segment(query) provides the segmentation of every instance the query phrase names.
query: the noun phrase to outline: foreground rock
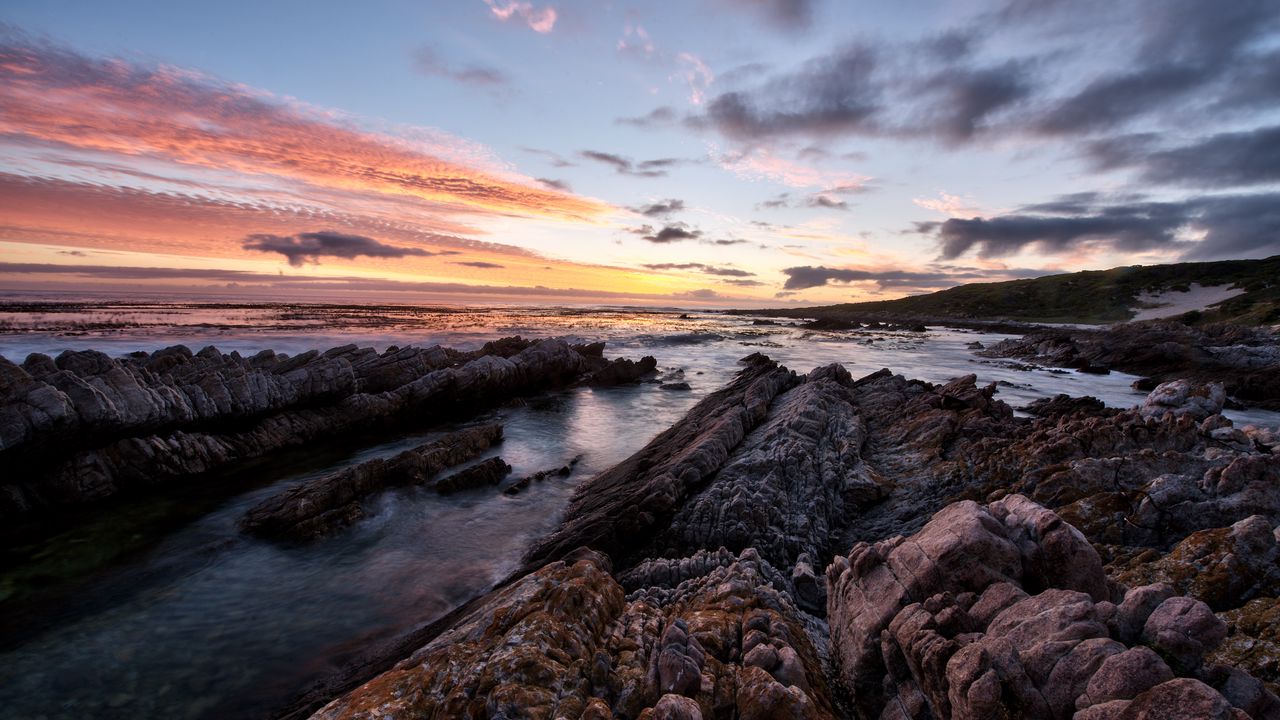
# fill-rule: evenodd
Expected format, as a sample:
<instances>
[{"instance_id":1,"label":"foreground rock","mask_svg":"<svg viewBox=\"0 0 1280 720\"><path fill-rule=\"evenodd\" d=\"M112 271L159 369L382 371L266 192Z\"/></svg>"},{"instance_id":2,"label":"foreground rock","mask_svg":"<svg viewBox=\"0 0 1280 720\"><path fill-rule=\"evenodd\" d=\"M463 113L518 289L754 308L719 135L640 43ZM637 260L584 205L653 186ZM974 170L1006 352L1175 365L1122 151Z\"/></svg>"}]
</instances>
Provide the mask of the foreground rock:
<instances>
[{"instance_id":1,"label":"foreground rock","mask_svg":"<svg viewBox=\"0 0 1280 720\"><path fill-rule=\"evenodd\" d=\"M246 512L241 521L241 528L260 535L301 540L319 537L365 516L361 501L379 491L393 487L423 484L444 470L475 458L502 438L502 425L490 424L456 432L388 459L374 459L330 475L316 478L262 501Z\"/></svg>"},{"instance_id":2,"label":"foreground rock","mask_svg":"<svg viewBox=\"0 0 1280 720\"><path fill-rule=\"evenodd\" d=\"M1093 403L1057 402L1038 419L1020 419L971 375L938 386L882 372L855 381L838 365L800 376L758 355L747 358L739 376L626 461L581 485L558 528L529 552L526 566L386 666L388 670L324 707L316 717L777 718L1272 718L1280 703L1262 680L1275 636L1274 517L1262 502L1276 486L1274 459L1247 436L1217 439L1223 420L1173 404L1160 413L1101 411ZM1066 491L1099 492L1134 486L1134 513L1154 493L1158 525L1097 519ZM1184 508L1148 485L1177 469L1197 475L1198 498ZM1209 569L1200 583L1187 565ZM1091 520L1078 530L1064 515Z\"/></svg>"},{"instance_id":3,"label":"foreground rock","mask_svg":"<svg viewBox=\"0 0 1280 720\"><path fill-rule=\"evenodd\" d=\"M1015 495L986 507L970 502L957 503L940 512L914 536L858 545L829 568L828 613L839 674L862 717L949 718L1026 717L1030 718L1237 717L1234 707L1252 717L1271 717L1280 710L1280 702L1256 680L1205 665L1205 656L1225 640L1227 627L1202 601L1175 595L1170 586L1152 585L1126 590L1108 582L1100 558L1081 533L1026 497Z\"/></svg>"},{"instance_id":4,"label":"foreground rock","mask_svg":"<svg viewBox=\"0 0 1280 720\"><path fill-rule=\"evenodd\" d=\"M702 575L627 592L610 574L608 560L588 551L546 565L491 595L488 602L392 669L320 710L315 718L450 718L454 717L639 718L830 718L835 717L818 656L807 636L798 609L768 583L772 568L750 552Z\"/></svg>"},{"instance_id":5,"label":"foreground rock","mask_svg":"<svg viewBox=\"0 0 1280 720\"><path fill-rule=\"evenodd\" d=\"M0 487L0 516L15 516L43 507L98 501L119 494L198 475L279 450L392 427L406 420L421 424L446 420L523 394L548 390L603 376L609 385L637 378L651 362L609 361L602 357L602 345L571 346L559 340L532 341L509 337L469 354L441 348L392 348L382 353L350 346L289 357L266 351L250 358L209 348L194 354L182 346L115 359L98 352L66 352L55 359L33 354L21 367L0 358L0 457L11 469Z\"/></svg>"}]
</instances>

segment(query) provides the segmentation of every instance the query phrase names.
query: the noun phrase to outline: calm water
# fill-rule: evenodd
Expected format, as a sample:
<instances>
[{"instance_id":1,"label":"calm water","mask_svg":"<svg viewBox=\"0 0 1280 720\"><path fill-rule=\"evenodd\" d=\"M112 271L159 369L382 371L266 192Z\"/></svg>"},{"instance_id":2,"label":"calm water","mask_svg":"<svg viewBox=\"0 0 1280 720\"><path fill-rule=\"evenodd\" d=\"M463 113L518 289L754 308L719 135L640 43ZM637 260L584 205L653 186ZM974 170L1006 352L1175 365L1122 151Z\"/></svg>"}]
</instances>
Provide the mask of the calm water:
<instances>
[{"instance_id":1,"label":"calm water","mask_svg":"<svg viewBox=\"0 0 1280 720\"><path fill-rule=\"evenodd\" d=\"M1134 377L1015 370L975 357L965 344L996 342L1004 335L942 330L925 333L814 333L789 325L752 325L752 318L632 310L352 308L154 306L92 306L36 312L0 312L0 354L19 362L29 353L95 348L115 355L181 343L251 353L266 348L292 353L353 343L376 347L439 344L468 348L508 335L608 341L608 356L655 355L665 376L689 382L691 392L663 391L654 384L604 390L579 389L543 396L490 414L506 424L506 440L494 451L514 466L513 478L556 466L581 453L583 460L572 477L550 479L512 497L488 489L446 497L411 489L388 492L371 503L371 517L334 537L303 548L245 538L235 525L246 508L284 487L353 463L401 452L449 429L433 428L365 448L277 459L227 479L231 492L217 488L177 489L167 496L111 510L109 516L9 553L0 581L0 716L25 718L228 717L252 715L283 701L366 643L436 618L512 571L529 541L554 527L576 483L628 456L737 371L736 359L758 350L801 372L831 362L843 362L855 376L882 368L935 382L972 372L983 382L1001 381L1000 397L1016 406L1056 392L1096 395L1112 406L1130 406L1143 397L1129 388ZM1276 413L1234 412L1237 422L1280 425Z\"/></svg>"}]
</instances>

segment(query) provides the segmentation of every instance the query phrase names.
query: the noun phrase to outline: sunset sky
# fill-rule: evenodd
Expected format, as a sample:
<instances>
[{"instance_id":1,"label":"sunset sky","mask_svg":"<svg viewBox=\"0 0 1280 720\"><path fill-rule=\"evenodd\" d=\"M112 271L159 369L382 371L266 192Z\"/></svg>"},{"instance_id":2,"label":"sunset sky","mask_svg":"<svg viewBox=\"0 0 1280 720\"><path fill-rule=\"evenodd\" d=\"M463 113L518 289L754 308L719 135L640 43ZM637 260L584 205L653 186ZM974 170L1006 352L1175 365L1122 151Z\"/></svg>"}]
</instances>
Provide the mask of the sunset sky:
<instances>
[{"instance_id":1,"label":"sunset sky","mask_svg":"<svg viewBox=\"0 0 1280 720\"><path fill-rule=\"evenodd\" d=\"M1136 264L1280 254L1280 4L1272 0L966 0L942 1L694 0L675 2L456 0L329 2L82 2L7 0L0 10L0 293L104 292L345 302L624 304L738 307L883 299L973 282Z\"/></svg>"}]
</instances>

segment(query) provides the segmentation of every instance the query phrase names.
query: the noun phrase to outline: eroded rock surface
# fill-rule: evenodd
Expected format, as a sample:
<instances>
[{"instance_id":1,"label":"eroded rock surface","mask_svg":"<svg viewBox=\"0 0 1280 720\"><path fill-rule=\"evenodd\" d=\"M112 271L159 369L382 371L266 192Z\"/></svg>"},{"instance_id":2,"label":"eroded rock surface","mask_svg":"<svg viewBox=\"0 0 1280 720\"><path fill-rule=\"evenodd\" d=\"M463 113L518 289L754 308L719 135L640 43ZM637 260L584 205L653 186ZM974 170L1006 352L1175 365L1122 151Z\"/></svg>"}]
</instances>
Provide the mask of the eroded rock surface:
<instances>
[{"instance_id":1,"label":"eroded rock surface","mask_svg":"<svg viewBox=\"0 0 1280 720\"><path fill-rule=\"evenodd\" d=\"M1280 703L1255 680L1205 667L1205 655L1221 646L1228 627L1200 600L1173 594L1173 588L1145 587L1126 591L1108 582L1099 557L1080 532L1023 496L1014 495L987 506L967 501L946 507L913 536L859 544L828 569L832 654L859 717L928 718L1070 718L1169 717L1236 717L1235 710L1266 718Z\"/></svg>"}]
</instances>

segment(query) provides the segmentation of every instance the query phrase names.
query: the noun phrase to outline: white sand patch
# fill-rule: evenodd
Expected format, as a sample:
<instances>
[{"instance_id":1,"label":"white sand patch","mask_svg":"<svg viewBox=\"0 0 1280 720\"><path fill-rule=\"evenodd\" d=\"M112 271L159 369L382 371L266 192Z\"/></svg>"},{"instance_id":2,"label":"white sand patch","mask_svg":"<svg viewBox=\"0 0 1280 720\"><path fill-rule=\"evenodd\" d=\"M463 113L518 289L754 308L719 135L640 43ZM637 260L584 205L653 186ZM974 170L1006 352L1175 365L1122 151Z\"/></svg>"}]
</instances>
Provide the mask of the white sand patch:
<instances>
[{"instance_id":1,"label":"white sand patch","mask_svg":"<svg viewBox=\"0 0 1280 720\"><path fill-rule=\"evenodd\" d=\"M1140 305L1149 307L1139 307L1131 320L1135 321L1156 319L1179 315L1194 310L1204 310L1209 306L1242 294L1246 291L1226 285L1216 286L1203 286L1192 282L1187 293L1169 289L1158 293L1142 293L1136 299Z\"/></svg>"}]
</instances>

